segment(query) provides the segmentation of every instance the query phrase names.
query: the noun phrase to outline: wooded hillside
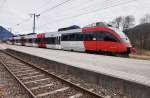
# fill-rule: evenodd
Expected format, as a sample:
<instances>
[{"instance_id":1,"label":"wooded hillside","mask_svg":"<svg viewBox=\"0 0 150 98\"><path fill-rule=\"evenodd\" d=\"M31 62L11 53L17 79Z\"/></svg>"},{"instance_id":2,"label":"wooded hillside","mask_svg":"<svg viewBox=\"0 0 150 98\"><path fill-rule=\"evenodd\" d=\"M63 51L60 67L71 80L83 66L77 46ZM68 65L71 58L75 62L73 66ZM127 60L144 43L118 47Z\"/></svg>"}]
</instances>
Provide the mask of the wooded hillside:
<instances>
[{"instance_id":1,"label":"wooded hillside","mask_svg":"<svg viewBox=\"0 0 150 98\"><path fill-rule=\"evenodd\" d=\"M150 23L143 23L145 24L140 24L140 25L133 27L135 28L129 29L125 31L131 42L134 47L140 49L146 49L150 50Z\"/></svg>"}]
</instances>

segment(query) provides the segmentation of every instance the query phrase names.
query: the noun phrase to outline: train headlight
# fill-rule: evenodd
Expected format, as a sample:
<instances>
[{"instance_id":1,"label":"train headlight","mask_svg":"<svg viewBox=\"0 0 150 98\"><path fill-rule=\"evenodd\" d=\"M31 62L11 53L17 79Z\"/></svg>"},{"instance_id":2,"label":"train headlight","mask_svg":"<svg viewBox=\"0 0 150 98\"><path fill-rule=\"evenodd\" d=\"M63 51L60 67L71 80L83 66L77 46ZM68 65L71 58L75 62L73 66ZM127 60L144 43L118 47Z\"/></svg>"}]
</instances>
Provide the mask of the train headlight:
<instances>
[{"instance_id":1,"label":"train headlight","mask_svg":"<svg viewBox=\"0 0 150 98\"><path fill-rule=\"evenodd\" d=\"M130 42L128 38L122 38L122 41L127 43L131 43Z\"/></svg>"}]
</instances>

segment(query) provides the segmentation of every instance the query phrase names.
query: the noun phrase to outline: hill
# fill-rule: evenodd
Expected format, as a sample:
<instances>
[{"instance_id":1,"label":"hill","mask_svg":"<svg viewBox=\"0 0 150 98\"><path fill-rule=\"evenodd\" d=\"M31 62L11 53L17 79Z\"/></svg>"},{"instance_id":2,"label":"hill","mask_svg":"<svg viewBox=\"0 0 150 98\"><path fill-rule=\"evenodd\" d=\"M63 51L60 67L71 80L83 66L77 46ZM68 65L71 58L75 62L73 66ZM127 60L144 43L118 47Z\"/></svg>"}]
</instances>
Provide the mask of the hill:
<instances>
[{"instance_id":1,"label":"hill","mask_svg":"<svg viewBox=\"0 0 150 98\"><path fill-rule=\"evenodd\" d=\"M13 34L1 26L0 27L0 40L3 40L8 39L8 38L13 36Z\"/></svg>"},{"instance_id":2,"label":"hill","mask_svg":"<svg viewBox=\"0 0 150 98\"><path fill-rule=\"evenodd\" d=\"M135 48L143 49L147 49L150 50L150 23L144 23L146 24L142 24L138 25L135 27L126 31L127 36L128 36L131 41L131 42Z\"/></svg>"}]
</instances>

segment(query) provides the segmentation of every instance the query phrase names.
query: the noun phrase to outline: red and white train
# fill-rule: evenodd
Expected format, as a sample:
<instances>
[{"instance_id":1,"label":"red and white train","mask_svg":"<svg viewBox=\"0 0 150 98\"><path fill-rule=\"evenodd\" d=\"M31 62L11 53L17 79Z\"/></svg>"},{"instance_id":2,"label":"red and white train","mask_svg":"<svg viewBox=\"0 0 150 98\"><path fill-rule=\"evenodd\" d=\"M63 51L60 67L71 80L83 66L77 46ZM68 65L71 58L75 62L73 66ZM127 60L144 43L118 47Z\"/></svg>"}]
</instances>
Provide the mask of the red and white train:
<instances>
[{"instance_id":1,"label":"red and white train","mask_svg":"<svg viewBox=\"0 0 150 98\"><path fill-rule=\"evenodd\" d=\"M93 26L89 26L82 28L73 29L69 30L65 29L61 29L57 32L52 32L37 34L33 34L18 36L16 36L12 38L10 38L8 42L11 44L27 46L39 47L44 48L58 49L67 50L84 52L89 51L97 52L101 53L105 53L120 54L127 55L132 52L132 48L133 49L129 40L127 36L121 31L113 27L109 26L100 25L98 25Z\"/></svg>"}]
</instances>

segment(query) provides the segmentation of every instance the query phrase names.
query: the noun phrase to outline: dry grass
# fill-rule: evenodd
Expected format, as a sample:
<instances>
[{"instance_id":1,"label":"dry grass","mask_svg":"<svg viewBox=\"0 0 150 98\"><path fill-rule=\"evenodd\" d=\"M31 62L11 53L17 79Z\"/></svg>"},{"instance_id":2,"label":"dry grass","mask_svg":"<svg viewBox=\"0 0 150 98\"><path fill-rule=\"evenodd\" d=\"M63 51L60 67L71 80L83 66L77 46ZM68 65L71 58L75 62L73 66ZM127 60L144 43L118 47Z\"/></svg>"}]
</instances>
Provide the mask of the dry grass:
<instances>
[{"instance_id":1,"label":"dry grass","mask_svg":"<svg viewBox=\"0 0 150 98\"><path fill-rule=\"evenodd\" d=\"M133 58L145 60L150 60L150 50L137 50L137 53L134 54L130 54L130 57Z\"/></svg>"}]
</instances>

